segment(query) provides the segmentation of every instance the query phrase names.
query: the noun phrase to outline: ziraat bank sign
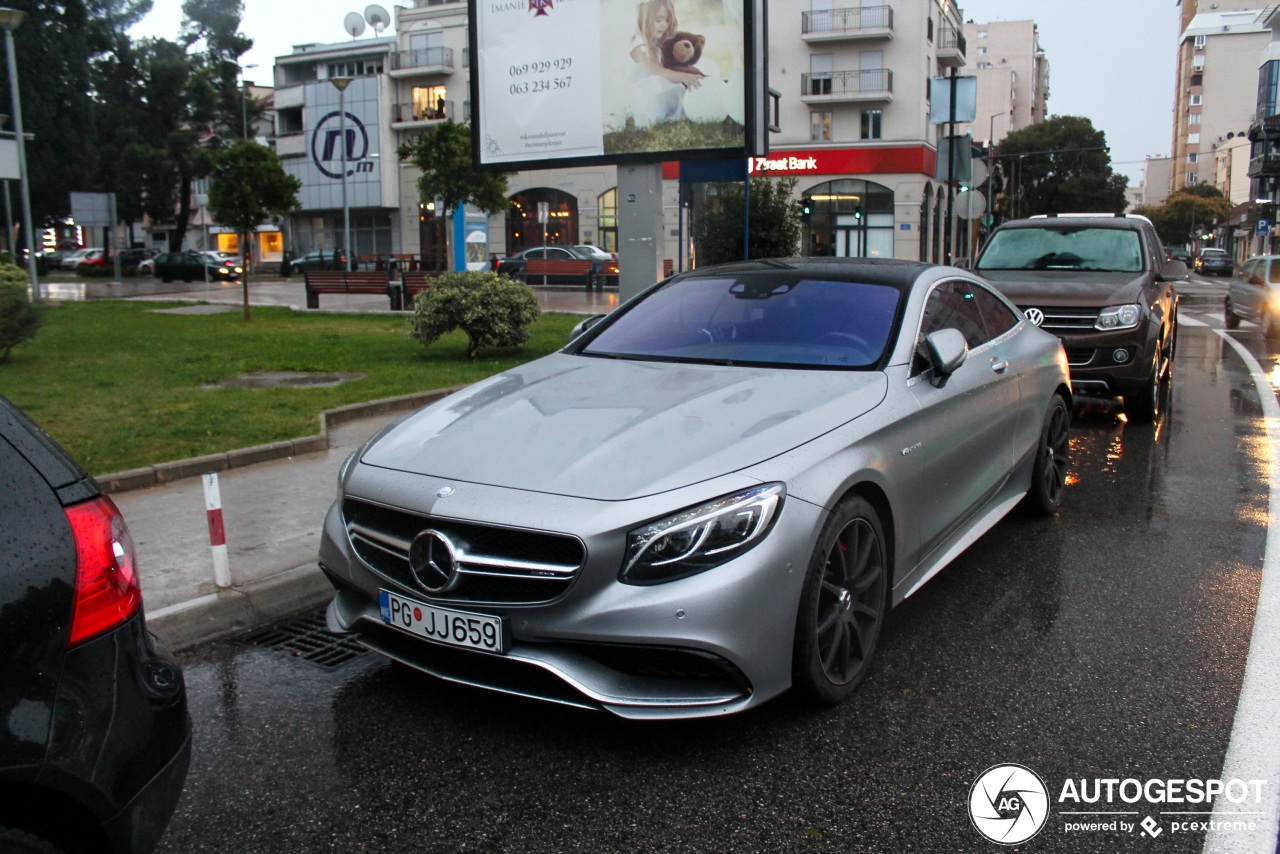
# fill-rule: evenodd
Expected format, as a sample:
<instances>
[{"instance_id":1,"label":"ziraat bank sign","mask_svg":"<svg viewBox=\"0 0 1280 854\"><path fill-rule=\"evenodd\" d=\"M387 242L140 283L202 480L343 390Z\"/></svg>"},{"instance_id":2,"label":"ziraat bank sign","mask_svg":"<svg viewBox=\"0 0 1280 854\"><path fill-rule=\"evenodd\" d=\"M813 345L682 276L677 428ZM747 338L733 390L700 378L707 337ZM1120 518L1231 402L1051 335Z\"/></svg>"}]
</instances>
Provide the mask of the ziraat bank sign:
<instances>
[{"instance_id":1,"label":"ziraat bank sign","mask_svg":"<svg viewBox=\"0 0 1280 854\"><path fill-rule=\"evenodd\" d=\"M880 148L830 148L775 151L765 156L749 157L749 171L752 176L787 176L913 174L934 175L937 151L926 146L895 146Z\"/></svg>"}]
</instances>

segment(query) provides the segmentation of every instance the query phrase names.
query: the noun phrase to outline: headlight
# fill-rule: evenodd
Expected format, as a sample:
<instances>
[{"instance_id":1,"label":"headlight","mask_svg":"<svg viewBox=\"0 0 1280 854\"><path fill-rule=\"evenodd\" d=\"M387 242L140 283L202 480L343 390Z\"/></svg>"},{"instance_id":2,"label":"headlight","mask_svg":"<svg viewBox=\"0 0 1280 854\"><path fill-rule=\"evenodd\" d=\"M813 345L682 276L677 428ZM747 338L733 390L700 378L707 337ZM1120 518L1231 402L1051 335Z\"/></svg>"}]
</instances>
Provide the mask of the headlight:
<instances>
[{"instance_id":1,"label":"headlight","mask_svg":"<svg viewBox=\"0 0 1280 854\"><path fill-rule=\"evenodd\" d=\"M626 559L620 578L625 583L644 585L670 581L705 571L737 557L761 541L770 529L785 496L785 485L775 482L718 499L648 524L628 533Z\"/></svg>"},{"instance_id":2,"label":"headlight","mask_svg":"<svg viewBox=\"0 0 1280 854\"><path fill-rule=\"evenodd\" d=\"M363 446L347 456L339 469L337 481L337 498L341 500L343 493L346 478L353 465L358 459L363 448Z\"/></svg>"},{"instance_id":3,"label":"headlight","mask_svg":"<svg viewBox=\"0 0 1280 854\"><path fill-rule=\"evenodd\" d=\"M1128 305L1112 306L1103 309L1100 313L1095 325L1095 329L1106 331L1131 328L1137 326L1141 317L1141 308L1135 304Z\"/></svg>"}]
</instances>

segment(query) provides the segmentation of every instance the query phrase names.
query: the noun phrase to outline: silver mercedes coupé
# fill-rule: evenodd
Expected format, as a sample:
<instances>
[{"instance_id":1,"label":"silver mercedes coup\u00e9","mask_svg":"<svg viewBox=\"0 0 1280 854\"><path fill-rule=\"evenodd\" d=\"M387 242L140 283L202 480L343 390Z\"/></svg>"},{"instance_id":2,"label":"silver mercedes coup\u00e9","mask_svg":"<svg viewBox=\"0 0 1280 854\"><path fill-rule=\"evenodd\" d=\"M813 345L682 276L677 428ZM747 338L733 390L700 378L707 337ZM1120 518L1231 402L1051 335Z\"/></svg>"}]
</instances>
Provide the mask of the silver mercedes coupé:
<instances>
[{"instance_id":1,"label":"silver mercedes coup\u00e9","mask_svg":"<svg viewBox=\"0 0 1280 854\"><path fill-rule=\"evenodd\" d=\"M562 351L483 381L392 424L348 459L324 527L319 563L336 589L327 624L391 658L446 680L638 718L698 717L742 711L794 687L817 703L833 704L849 696L868 671L886 611L911 595L1020 502L1043 514L1057 511L1066 485L1071 394L1066 358L1057 338L1035 327L983 280L958 269L897 261L804 258L758 261L694 270L663 281L578 333Z\"/></svg>"}]
</instances>

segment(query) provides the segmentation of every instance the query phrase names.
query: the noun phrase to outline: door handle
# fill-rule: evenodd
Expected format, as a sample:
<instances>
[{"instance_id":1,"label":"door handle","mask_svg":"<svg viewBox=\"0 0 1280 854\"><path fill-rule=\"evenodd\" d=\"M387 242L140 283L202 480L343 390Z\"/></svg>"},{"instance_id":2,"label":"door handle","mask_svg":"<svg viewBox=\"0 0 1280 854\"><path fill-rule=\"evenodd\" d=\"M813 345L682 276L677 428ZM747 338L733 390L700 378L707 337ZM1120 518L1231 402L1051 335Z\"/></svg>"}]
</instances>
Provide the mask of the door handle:
<instances>
[{"instance_id":1,"label":"door handle","mask_svg":"<svg viewBox=\"0 0 1280 854\"><path fill-rule=\"evenodd\" d=\"M1009 363L1007 360L993 357L991 361L991 367L994 372L1001 373L1005 372L1009 368Z\"/></svg>"}]
</instances>

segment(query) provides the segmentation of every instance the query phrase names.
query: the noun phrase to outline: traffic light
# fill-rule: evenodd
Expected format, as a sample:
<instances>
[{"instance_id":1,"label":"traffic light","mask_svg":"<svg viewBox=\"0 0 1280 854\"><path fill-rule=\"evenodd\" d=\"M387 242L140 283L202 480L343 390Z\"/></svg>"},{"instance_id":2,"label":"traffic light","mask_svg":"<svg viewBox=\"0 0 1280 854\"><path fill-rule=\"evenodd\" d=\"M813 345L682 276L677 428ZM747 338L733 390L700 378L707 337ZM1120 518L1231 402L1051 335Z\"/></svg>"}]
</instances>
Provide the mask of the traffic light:
<instances>
[{"instance_id":1,"label":"traffic light","mask_svg":"<svg viewBox=\"0 0 1280 854\"><path fill-rule=\"evenodd\" d=\"M812 204L810 198L804 198L797 203L802 220L807 220L810 218L812 211Z\"/></svg>"},{"instance_id":2,"label":"traffic light","mask_svg":"<svg viewBox=\"0 0 1280 854\"><path fill-rule=\"evenodd\" d=\"M853 215L855 219L861 221L863 217L863 208L860 206L856 206L854 210Z\"/></svg>"}]
</instances>

